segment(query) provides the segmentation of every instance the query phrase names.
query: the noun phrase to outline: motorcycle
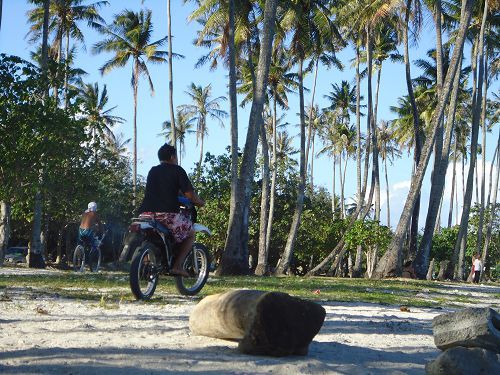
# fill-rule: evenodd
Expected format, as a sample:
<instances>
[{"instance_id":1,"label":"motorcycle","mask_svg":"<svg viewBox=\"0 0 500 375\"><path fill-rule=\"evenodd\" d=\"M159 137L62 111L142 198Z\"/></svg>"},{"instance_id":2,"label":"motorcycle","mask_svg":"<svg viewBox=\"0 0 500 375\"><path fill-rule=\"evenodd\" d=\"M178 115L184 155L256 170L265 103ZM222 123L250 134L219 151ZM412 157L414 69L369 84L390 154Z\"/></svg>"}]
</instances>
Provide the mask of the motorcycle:
<instances>
[{"instance_id":1,"label":"motorcycle","mask_svg":"<svg viewBox=\"0 0 500 375\"><path fill-rule=\"evenodd\" d=\"M203 244L195 242L191 250L186 257L182 266L189 276L171 275L170 271L174 261L174 240L170 230L153 218L134 218L129 227L129 233L136 233L143 239L142 243L136 250L133 256L130 271L130 285L132 292L137 300L147 300L152 297L157 286L160 274L174 276L177 290L184 295L196 295L206 283L210 269L209 251ZM201 232L211 235L211 231L206 227L196 222L196 212L191 202L184 198L179 198L181 205L181 212L190 216L193 221L193 230L197 233Z\"/></svg>"}]
</instances>

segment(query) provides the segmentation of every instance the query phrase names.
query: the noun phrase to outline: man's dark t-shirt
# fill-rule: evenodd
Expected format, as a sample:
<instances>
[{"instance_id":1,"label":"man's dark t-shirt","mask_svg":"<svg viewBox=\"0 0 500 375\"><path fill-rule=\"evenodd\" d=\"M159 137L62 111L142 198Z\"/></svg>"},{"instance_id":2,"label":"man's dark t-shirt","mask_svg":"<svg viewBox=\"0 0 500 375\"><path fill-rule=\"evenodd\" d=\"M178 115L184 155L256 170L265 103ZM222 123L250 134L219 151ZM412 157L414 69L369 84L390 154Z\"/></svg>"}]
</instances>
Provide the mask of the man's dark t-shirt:
<instances>
[{"instance_id":1,"label":"man's dark t-shirt","mask_svg":"<svg viewBox=\"0 0 500 375\"><path fill-rule=\"evenodd\" d=\"M149 212L169 212L174 213L179 212L179 207L178 196L180 191L183 193L194 190L185 171L183 168L174 164L163 163L152 168L148 173L145 196L138 213Z\"/></svg>"}]
</instances>

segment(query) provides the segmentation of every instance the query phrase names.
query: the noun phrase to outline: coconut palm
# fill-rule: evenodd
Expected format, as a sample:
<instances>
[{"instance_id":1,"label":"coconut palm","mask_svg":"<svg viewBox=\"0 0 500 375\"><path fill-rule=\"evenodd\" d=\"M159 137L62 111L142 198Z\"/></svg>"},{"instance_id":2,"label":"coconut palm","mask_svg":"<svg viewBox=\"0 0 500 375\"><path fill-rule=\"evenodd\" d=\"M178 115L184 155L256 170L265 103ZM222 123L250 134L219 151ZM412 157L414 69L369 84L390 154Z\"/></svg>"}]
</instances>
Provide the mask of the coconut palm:
<instances>
[{"instance_id":1,"label":"coconut palm","mask_svg":"<svg viewBox=\"0 0 500 375\"><path fill-rule=\"evenodd\" d=\"M187 118L187 115L182 112L179 107L177 109L176 120L175 124L176 128L177 139L179 148L179 164L182 164L182 158L185 153L185 142L187 134L192 134L197 131L193 130L194 126L193 123L190 123ZM172 129L170 122L168 120L162 123L162 132L158 135L164 136L167 142L172 139L171 133Z\"/></svg>"},{"instance_id":2,"label":"coconut palm","mask_svg":"<svg viewBox=\"0 0 500 375\"><path fill-rule=\"evenodd\" d=\"M259 135L263 125L263 112L265 101L265 93L269 71L274 36L277 5L277 0L266 0L264 5L260 44L260 49L256 72L254 99L250 113L246 140L239 173L236 191L231 200L232 204L230 211L228 230L224 253L217 272L219 275L248 273L248 219L251 194L251 186L255 168L255 161Z\"/></svg>"},{"instance_id":3,"label":"coconut palm","mask_svg":"<svg viewBox=\"0 0 500 375\"><path fill-rule=\"evenodd\" d=\"M336 113L341 125L349 124L350 118L350 114L356 112L356 96L355 87L351 87L347 81L343 80L340 86L337 84L332 84L332 91L323 96L331 103L328 108Z\"/></svg>"},{"instance_id":4,"label":"coconut palm","mask_svg":"<svg viewBox=\"0 0 500 375\"><path fill-rule=\"evenodd\" d=\"M320 49L327 51L335 51L336 43L342 39L332 19L329 1L323 0L311 0L306 2L292 1L284 3L280 20L280 27L284 32L278 36L277 44L283 45L286 38L290 37L290 51L298 66L299 96L300 142L300 164L299 171L300 179L297 191L297 198L293 218L282 258L276 270L276 274L285 274L288 270L293 252L298 229L301 220L305 190L306 176L306 146L304 90L303 86L304 64L307 58L314 55Z\"/></svg>"},{"instance_id":5,"label":"coconut palm","mask_svg":"<svg viewBox=\"0 0 500 375\"><path fill-rule=\"evenodd\" d=\"M472 0L463 0L462 5L462 11L458 33L448 72L445 79L439 101L431 122L429 134L422 149L421 159L418 164L413 175L408 195L399 221L394 235L388 249L378 264L373 276L376 277L387 277L393 275L397 275L401 272L402 254L402 247L405 235L410 221L411 215L415 207L423 179L431 153L432 144L449 98L455 79L455 74L461 65L463 50L467 29L470 23L470 19L472 11Z\"/></svg>"},{"instance_id":6,"label":"coconut palm","mask_svg":"<svg viewBox=\"0 0 500 375\"><path fill-rule=\"evenodd\" d=\"M98 82L93 84L83 84L80 89L78 100L83 116L87 119L94 142L97 143L99 138L103 138L107 144L111 144L115 143L115 137L112 128L117 124L125 123L125 119L111 114L116 107L106 108L109 100L106 84L103 86L102 91L100 91Z\"/></svg>"},{"instance_id":7,"label":"coconut palm","mask_svg":"<svg viewBox=\"0 0 500 375\"><path fill-rule=\"evenodd\" d=\"M413 265L416 273L419 278L426 278L430 259L430 254L432 239L434 232L440 223L440 210L449 160L454 121L456 113L457 102L469 99L464 84L466 69L459 69L456 73L445 123L445 126L441 125L439 126L435 141L434 164L431 182L431 190L424 231ZM428 91L435 91L429 104L430 108L435 108L436 96L440 93L441 87L439 77L440 73L447 74L449 66L449 47L441 48L441 52L440 63L436 57L433 59L437 62L434 66L426 61L419 60L419 66L424 67L424 75L418 78L421 84L426 87L429 87ZM428 56L437 55L434 51L430 51Z\"/></svg>"},{"instance_id":8,"label":"coconut palm","mask_svg":"<svg viewBox=\"0 0 500 375\"><path fill-rule=\"evenodd\" d=\"M133 91L134 105L134 110L133 127L134 131L133 138L133 186L134 206L135 202L137 181L137 100L139 81L141 75L145 76L148 80L150 91L154 94L154 86L147 65L148 62L153 63L166 63L167 52L158 49L167 41L166 37L160 39L152 42L153 25L151 20L152 14L150 10L137 12L129 10L125 10L116 15L112 23L108 25L98 25L98 29L106 38L93 46L93 53L111 52L115 55L103 65L100 69L101 74L106 74L117 68L125 67L130 60L132 60L132 72L131 83Z\"/></svg>"},{"instance_id":9,"label":"coconut palm","mask_svg":"<svg viewBox=\"0 0 500 375\"><path fill-rule=\"evenodd\" d=\"M180 111L186 118L188 123L196 123L196 131L197 145L200 144L200 155L198 165L198 174L201 173L202 162L203 160L204 140L208 133L207 119L217 120L220 126L224 127L223 119L228 116L227 112L221 109L221 102L228 100L223 96L212 98L212 91L211 84L204 87L191 83L190 88L185 92L190 98L193 104L185 104L178 107Z\"/></svg>"},{"instance_id":10,"label":"coconut palm","mask_svg":"<svg viewBox=\"0 0 500 375\"><path fill-rule=\"evenodd\" d=\"M99 1L87 5L83 5L83 0L52 0L50 7L50 15L49 32L54 32L54 38L52 46L56 52L56 62L61 63L63 56L63 41L65 41L64 56L65 61L64 78L64 87L65 99L64 103L65 109L68 105L68 71L69 63L68 59L71 51L70 38L84 44L84 37L79 25L80 22L85 22L90 26L94 26L98 23L104 23L103 19L99 14L99 10L104 6L109 5L109 1ZM43 20L43 0L30 0L36 7L28 12L28 17L29 21L32 25L28 34L31 41L35 41L39 39L42 28Z\"/></svg>"},{"instance_id":11,"label":"coconut palm","mask_svg":"<svg viewBox=\"0 0 500 375\"><path fill-rule=\"evenodd\" d=\"M314 171L315 149L315 144L316 136L320 130L326 126L327 122L327 117L324 111L319 109L318 105L313 106L309 105L307 108L308 115L304 116L308 124L310 134L308 134L308 142L310 145L311 150L310 169L309 176L310 174L310 191L313 192L314 188Z\"/></svg>"}]
</instances>

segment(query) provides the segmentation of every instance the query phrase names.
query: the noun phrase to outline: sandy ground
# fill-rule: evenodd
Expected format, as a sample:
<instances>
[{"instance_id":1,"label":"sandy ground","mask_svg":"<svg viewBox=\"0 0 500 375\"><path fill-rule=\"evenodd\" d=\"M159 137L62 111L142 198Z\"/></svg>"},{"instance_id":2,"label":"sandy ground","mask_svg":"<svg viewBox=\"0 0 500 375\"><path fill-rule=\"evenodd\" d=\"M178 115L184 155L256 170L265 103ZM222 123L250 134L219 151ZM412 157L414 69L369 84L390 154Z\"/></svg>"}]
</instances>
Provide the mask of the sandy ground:
<instances>
[{"instance_id":1,"label":"sandy ground","mask_svg":"<svg viewBox=\"0 0 500 375\"><path fill-rule=\"evenodd\" d=\"M399 306L386 306L364 303L322 303L327 312L323 327L310 346L308 356L277 358L244 355L237 352L237 343L191 335L188 325L189 315L196 301L172 296L172 304L160 305L137 302L106 306L93 302L78 301L38 294L32 291L9 287L0 297L0 374L160 374L179 373L226 374L423 374L426 362L436 357L440 351L433 344L431 320L448 309L410 308L409 312L400 311ZM497 288L486 288L492 295L499 292Z\"/></svg>"}]
</instances>

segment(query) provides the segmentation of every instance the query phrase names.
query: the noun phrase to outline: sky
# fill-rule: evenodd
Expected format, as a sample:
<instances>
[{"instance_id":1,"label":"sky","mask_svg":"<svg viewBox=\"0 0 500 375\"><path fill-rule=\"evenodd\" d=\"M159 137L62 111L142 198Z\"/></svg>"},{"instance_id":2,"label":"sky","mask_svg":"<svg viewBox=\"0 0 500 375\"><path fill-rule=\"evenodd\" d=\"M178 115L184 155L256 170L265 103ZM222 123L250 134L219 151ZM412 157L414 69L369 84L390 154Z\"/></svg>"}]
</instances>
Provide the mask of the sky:
<instances>
[{"instance_id":1,"label":"sky","mask_svg":"<svg viewBox=\"0 0 500 375\"><path fill-rule=\"evenodd\" d=\"M174 106L191 103L185 92L192 82L202 86L211 85L213 96L228 96L227 71L222 66L211 72L208 66L195 69L195 63L208 50L192 45L200 26L195 22L189 22L188 17L195 7L191 1L184 5L184 0L172 0L172 19L173 51L185 57L173 61L174 85ZM169 118L168 85L168 65L148 65L156 92L152 96L147 83L144 79L139 82L138 105L138 173L145 177L151 167L157 164L157 150L166 140L158 135L162 129L162 123ZM123 133L126 138L132 138L133 98L130 82L132 71L131 64L102 76L98 70L112 55L107 54L93 55L92 46L102 38L97 32L88 28L82 22L81 26L85 39L85 47L80 44L75 66L83 68L88 74L83 78L86 83L99 82L100 87L107 84L110 107L117 106L113 114L125 118L125 123L114 127L115 134ZM0 34L0 52L19 56L29 60L31 51L36 48L26 38L29 28L26 13L32 6L26 0L4 0L2 26ZM389 107L397 104L397 98L407 94L404 66L399 63L385 62L382 72L380 91L378 120L390 120L394 118ZM393 166L389 166L389 182L391 226L395 227L405 202L410 184L412 165L411 157L403 150L403 157L395 161ZM109 0L110 5L101 9L101 14L106 22L111 22L114 15L125 9L137 11L145 7L152 10L154 32L152 40L160 39L167 34L167 0ZM315 102L322 108L329 106L323 95L330 93L332 84L340 84L343 79L354 85L355 74L350 62L354 56L351 46L338 53L338 58L345 63L345 70L319 68ZM204 151L217 155L222 154L230 143L229 120L227 118L223 129L214 121L208 121L208 136L205 140ZM431 19L427 17L420 41L410 49L410 59L426 58L425 52L435 46L435 35ZM331 173L332 161L326 157L319 157L314 164L314 183L332 191ZM298 111L298 95L291 94L286 120L290 125L287 130L294 138L298 149ZM186 139L186 154L182 156L182 165L188 172L192 170L199 157L199 147L193 134ZM424 226L430 188L429 171L433 168L431 158L422 190L422 200L419 227ZM239 147L244 148L250 105L245 108L239 108L238 118L239 126ZM345 197L353 197L356 189L356 165L351 159L347 169ZM497 126L489 136L486 149L487 171L486 178L489 182L489 168L498 134ZM386 225L387 206L385 195L386 186L381 168L381 222ZM442 223L446 222L448 214L448 204L451 185L451 166L448 171L445 198L442 211ZM305 77L305 87L312 88L312 74ZM412 65L412 77L417 77L421 72ZM311 102L311 92L305 94L306 104ZM361 86L362 95L366 90L366 79ZM229 113L229 101L225 101L224 108ZM366 119L362 119L362 128L366 129ZM459 168L458 182L461 183L461 173ZM498 82L492 88L498 92ZM87 5L93 1L83 1Z\"/></svg>"}]
</instances>

